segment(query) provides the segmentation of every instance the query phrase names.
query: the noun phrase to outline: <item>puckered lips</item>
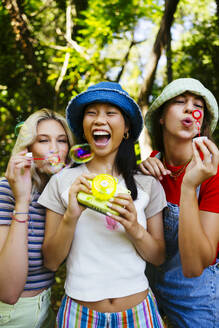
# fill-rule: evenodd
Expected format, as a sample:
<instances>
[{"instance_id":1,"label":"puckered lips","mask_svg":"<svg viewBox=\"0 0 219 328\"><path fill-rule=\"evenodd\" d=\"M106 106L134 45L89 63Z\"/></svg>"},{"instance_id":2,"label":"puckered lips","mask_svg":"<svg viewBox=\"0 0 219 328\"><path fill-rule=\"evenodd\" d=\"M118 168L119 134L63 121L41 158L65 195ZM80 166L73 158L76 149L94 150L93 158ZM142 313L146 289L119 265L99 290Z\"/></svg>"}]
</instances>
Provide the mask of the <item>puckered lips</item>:
<instances>
[{"instance_id":1,"label":"puckered lips","mask_svg":"<svg viewBox=\"0 0 219 328\"><path fill-rule=\"evenodd\" d=\"M184 127L189 128L193 125L194 121L191 117L188 117L184 118L181 122Z\"/></svg>"},{"instance_id":2,"label":"puckered lips","mask_svg":"<svg viewBox=\"0 0 219 328\"><path fill-rule=\"evenodd\" d=\"M111 133L109 131L101 129L95 129L94 131L93 129L92 135L96 146L99 147L105 147L108 143L111 137Z\"/></svg>"}]
</instances>

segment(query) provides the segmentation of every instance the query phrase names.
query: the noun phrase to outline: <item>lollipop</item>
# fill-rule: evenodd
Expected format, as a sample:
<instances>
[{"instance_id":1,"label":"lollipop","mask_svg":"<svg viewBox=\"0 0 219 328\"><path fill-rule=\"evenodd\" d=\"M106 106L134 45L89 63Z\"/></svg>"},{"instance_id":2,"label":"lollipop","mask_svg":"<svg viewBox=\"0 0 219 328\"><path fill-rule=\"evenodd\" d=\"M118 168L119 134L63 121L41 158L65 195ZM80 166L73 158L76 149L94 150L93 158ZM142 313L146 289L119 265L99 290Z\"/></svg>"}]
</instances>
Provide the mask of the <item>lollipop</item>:
<instances>
[{"instance_id":1,"label":"lollipop","mask_svg":"<svg viewBox=\"0 0 219 328\"><path fill-rule=\"evenodd\" d=\"M85 163L89 161L94 157L94 153L93 153L89 144L80 144L72 147L69 152L70 158L76 163Z\"/></svg>"},{"instance_id":2,"label":"lollipop","mask_svg":"<svg viewBox=\"0 0 219 328\"><path fill-rule=\"evenodd\" d=\"M192 113L192 115L195 120L196 125L198 130L199 136L200 138L200 127L201 125L200 120L202 116L202 114L201 110L197 109L195 109Z\"/></svg>"}]
</instances>

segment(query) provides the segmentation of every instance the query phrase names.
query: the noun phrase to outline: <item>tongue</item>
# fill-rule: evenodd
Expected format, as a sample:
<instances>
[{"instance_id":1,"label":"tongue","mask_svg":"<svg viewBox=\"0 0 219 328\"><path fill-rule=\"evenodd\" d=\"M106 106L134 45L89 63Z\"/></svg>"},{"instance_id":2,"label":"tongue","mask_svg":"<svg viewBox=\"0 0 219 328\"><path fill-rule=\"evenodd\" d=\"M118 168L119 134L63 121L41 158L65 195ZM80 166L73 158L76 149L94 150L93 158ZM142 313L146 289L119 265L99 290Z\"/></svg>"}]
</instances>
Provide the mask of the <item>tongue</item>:
<instances>
[{"instance_id":1,"label":"tongue","mask_svg":"<svg viewBox=\"0 0 219 328\"><path fill-rule=\"evenodd\" d=\"M107 136L101 135L103 136L95 136L95 143L98 145L106 145L108 142L109 138Z\"/></svg>"}]
</instances>

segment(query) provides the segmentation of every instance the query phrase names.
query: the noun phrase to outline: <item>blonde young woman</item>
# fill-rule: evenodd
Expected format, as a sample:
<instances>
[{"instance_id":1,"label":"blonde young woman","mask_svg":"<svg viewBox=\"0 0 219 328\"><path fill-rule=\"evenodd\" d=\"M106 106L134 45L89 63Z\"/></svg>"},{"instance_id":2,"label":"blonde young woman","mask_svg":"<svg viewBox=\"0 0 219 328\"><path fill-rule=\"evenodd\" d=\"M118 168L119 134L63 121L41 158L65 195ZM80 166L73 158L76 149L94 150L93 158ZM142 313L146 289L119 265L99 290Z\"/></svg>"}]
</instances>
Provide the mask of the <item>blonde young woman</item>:
<instances>
[{"instance_id":1,"label":"blonde young woman","mask_svg":"<svg viewBox=\"0 0 219 328\"><path fill-rule=\"evenodd\" d=\"M68 151L73 142L71 133L64 118L59 114L46 109L42 109L30 115L21 128L9 162L5 176L0 182L0 327L33 328L46 327L50 328L54 327L54 315L50 307L50 287L53 283L54 273L44 267L41 249L44 237L45 209L37 201L41 192L52 174L60 170L60 165L52 164L46 158L49 154L60 158L60 162L64 163L68 162ZM32 153L30 157L25 154ZM46 160L33 160L39 158Z\"/></svg>"}]
</instances>

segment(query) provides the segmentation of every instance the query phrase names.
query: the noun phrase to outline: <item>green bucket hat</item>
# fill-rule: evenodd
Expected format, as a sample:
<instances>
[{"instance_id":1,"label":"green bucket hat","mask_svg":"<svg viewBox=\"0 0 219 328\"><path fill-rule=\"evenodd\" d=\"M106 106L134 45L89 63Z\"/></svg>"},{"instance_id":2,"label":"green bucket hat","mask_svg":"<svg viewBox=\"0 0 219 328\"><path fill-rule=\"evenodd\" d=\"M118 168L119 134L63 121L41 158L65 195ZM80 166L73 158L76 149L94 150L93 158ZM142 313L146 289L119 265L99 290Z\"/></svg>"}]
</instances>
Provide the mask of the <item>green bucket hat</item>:
<instances>
[{"instance_id":1,"label":"green bucket hat","mask_svg":"<svg viewBox=\"0 0 219 328\"><path fill-rule=\"evenodd\" d=\"M216 127L218 119L218 107L217 102L213 94L206 88L205 88L201 82L195 79L191 78L181 78L173 81L164 88L162 92L155 100L149 108L148 112L146 113L145 120L145 124L147 128L150 135L153 136L153 131L152 124L154 119L156 119L154 115L157 109L166 102L171 99L187 91L202 97L205 101L207 108L213 117L210 127L212 133Z\"/></svg>"}]
</instances>

